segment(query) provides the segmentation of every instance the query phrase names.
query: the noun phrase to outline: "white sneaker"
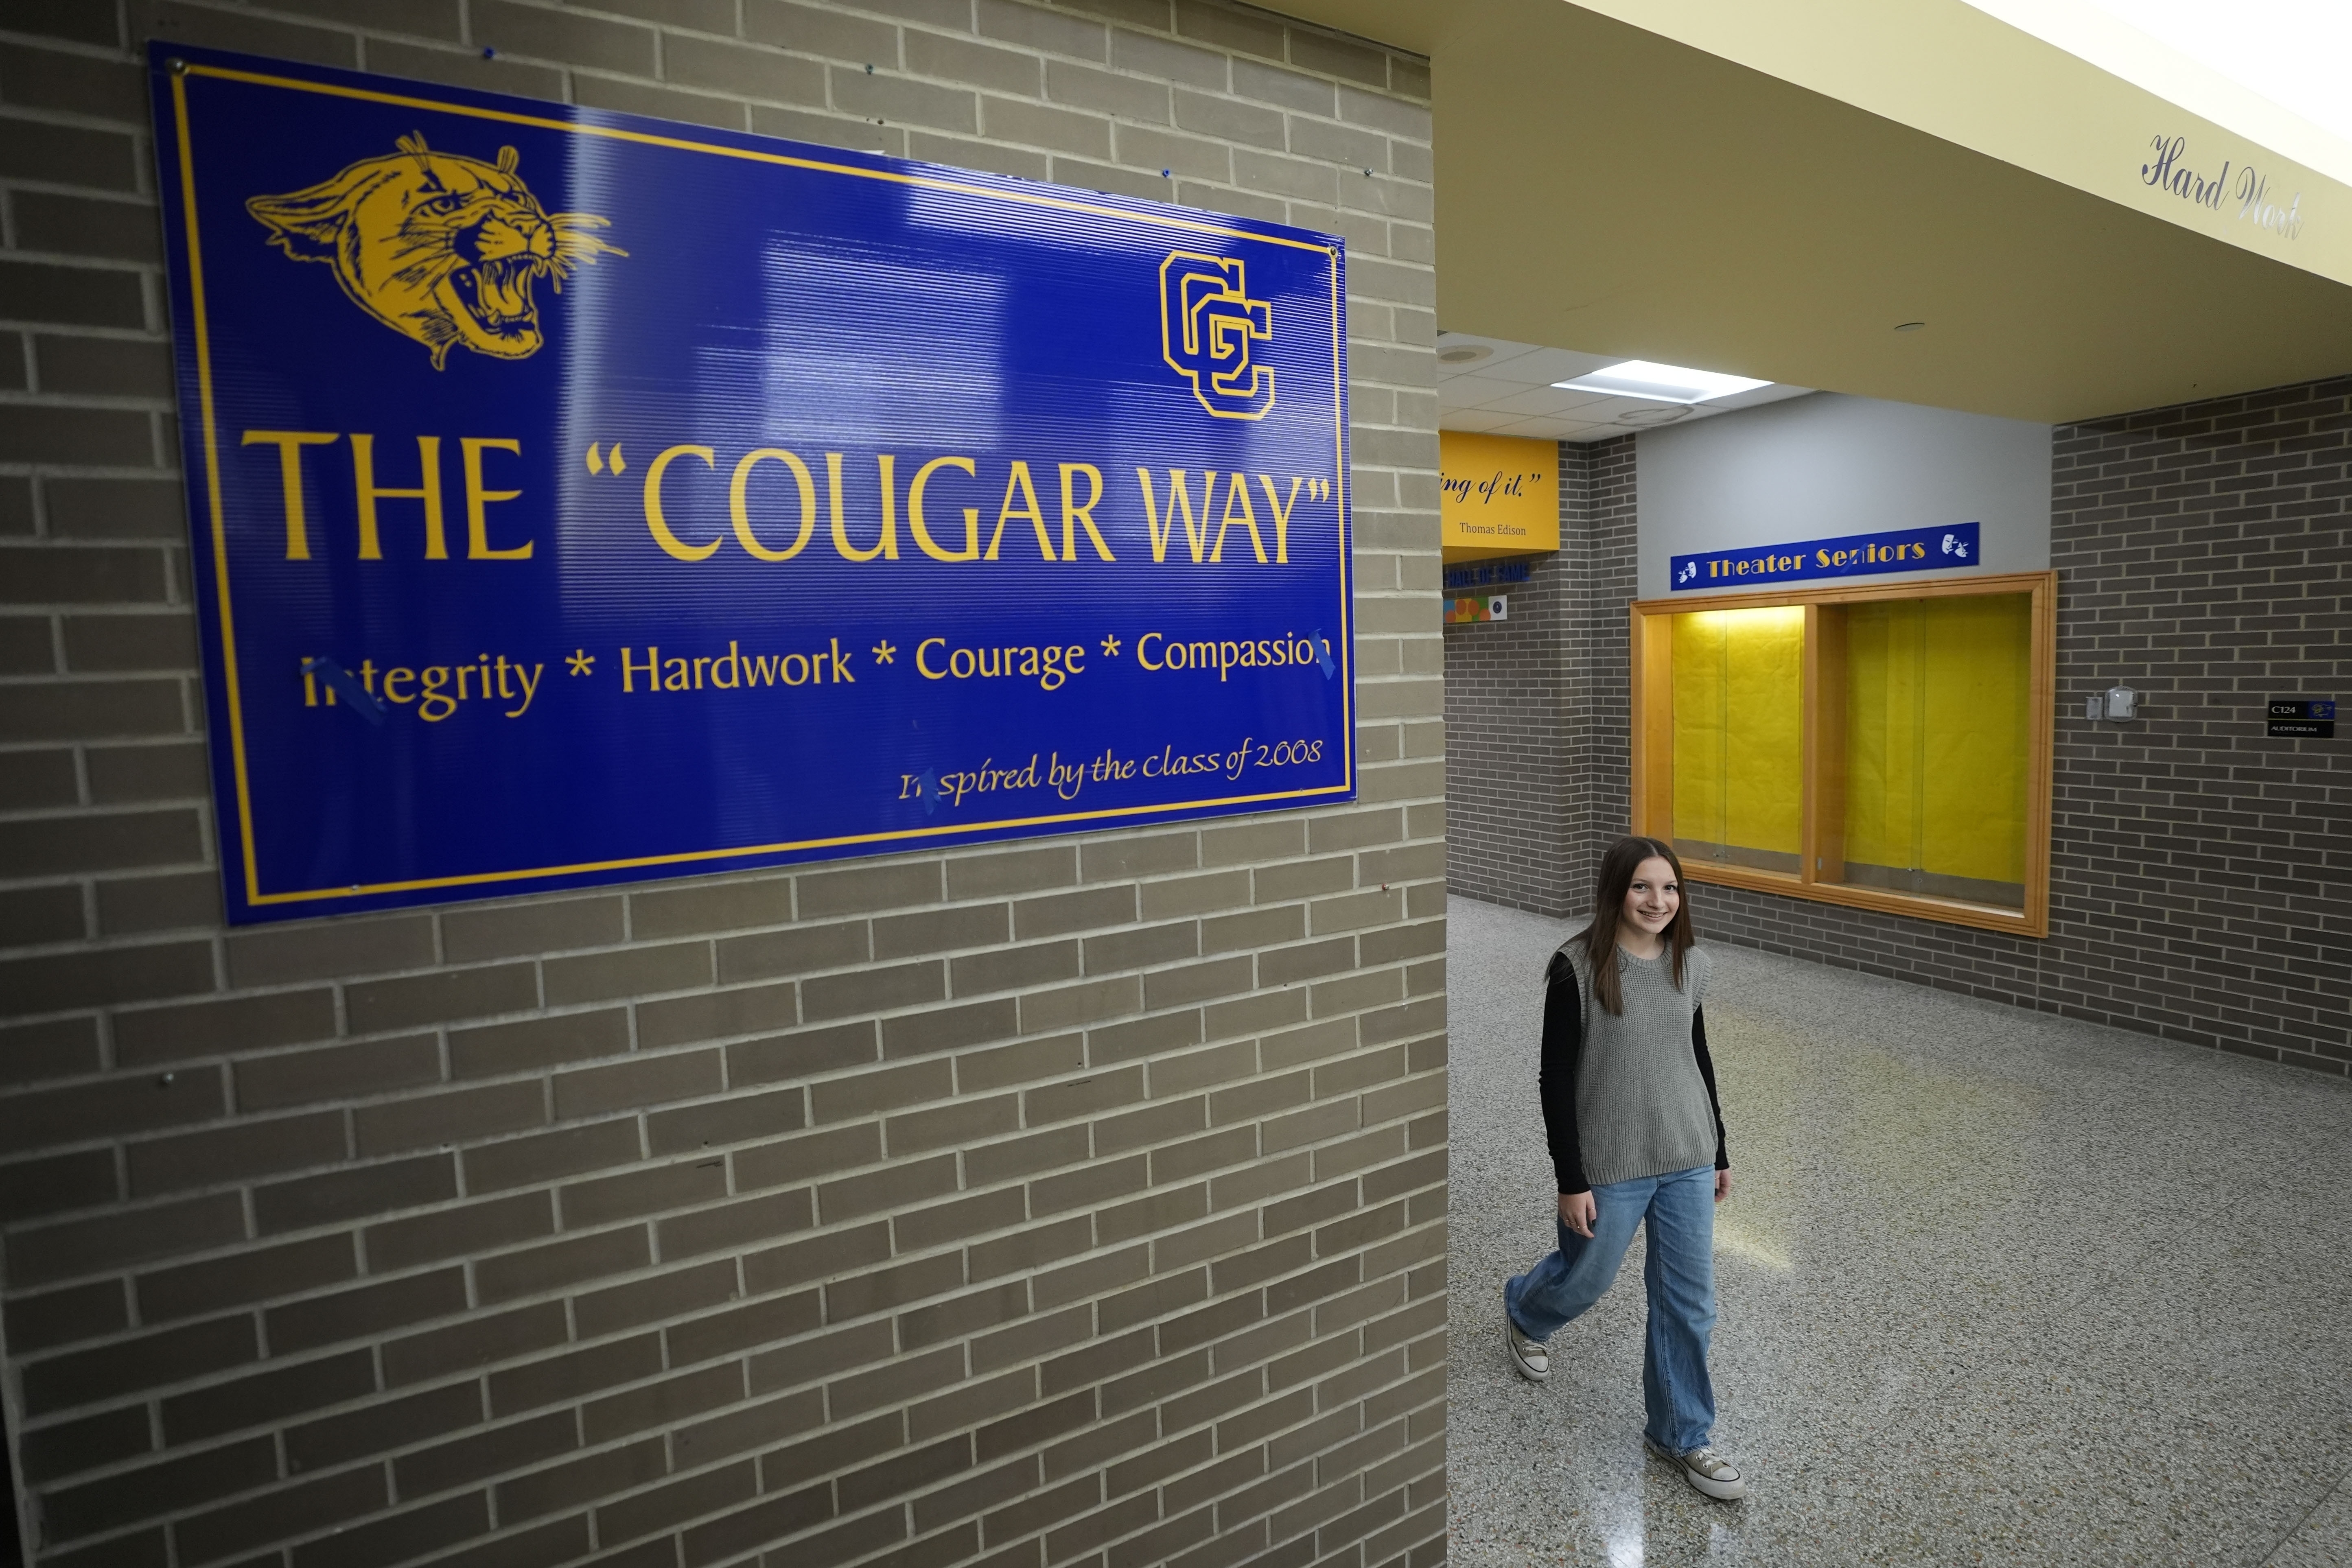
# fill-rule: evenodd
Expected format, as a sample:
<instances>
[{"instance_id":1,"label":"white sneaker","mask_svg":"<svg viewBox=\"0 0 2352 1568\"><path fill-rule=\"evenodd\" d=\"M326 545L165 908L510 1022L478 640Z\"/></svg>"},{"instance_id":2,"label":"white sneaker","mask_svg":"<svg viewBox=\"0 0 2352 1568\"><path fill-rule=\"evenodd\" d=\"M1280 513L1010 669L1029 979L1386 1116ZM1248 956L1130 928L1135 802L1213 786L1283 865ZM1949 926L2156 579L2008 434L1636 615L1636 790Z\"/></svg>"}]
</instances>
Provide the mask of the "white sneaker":
<instances>
[{"instance_id":1,"label":"white sneaker","mask_svg":"<svg viewBox=\"0 0 2352 1568\"><path fill-rule=\"evenodd\" d=\"M1643 1436L1643 1446L1650 1454L1676 1467L1689 1485L1705 1495L1721 1500L1736 1500L1746 1497L1746 1485L1738 1468L1709 1447L1704 1446L1677 1454Z\"/></svg>"},{"instance_id":2,"label":"white sneaker","mask_svg":"<svg viewBox=\"0 0 2352 1568\"><path fill-rule=\"evenodd\" d=\"M1526 1336L1517 1329L1506 1306L1503 1315L1504 1340L1515 1368L1521 1376L1529 1382L1539 1383L1546 1381L1549 1374L1548 1352L1544 1342Z\"/></svg>"}]
</instances>

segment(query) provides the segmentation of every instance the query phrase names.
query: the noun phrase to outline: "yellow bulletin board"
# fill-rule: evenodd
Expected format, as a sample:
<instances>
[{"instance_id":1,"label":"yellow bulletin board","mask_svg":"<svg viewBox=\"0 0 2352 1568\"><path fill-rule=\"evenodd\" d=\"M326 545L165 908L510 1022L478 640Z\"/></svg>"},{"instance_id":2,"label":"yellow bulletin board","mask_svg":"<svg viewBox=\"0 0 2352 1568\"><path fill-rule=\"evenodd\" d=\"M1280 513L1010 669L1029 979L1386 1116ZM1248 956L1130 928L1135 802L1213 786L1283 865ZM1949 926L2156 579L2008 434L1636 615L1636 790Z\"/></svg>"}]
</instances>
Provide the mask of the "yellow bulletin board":
<instances>
[{"instance_id":1,"label":"yellow bulletin board","mask_svg":"<svg viewBox=\"0 0 2352 1568\"><path fill-rule=\"evenodd\" d=\"M1559 550L1559 447L1557 442L1450 431L1440 431L1442 555L1444 563L1552 552Z\"/></svg>"}]
</instances>

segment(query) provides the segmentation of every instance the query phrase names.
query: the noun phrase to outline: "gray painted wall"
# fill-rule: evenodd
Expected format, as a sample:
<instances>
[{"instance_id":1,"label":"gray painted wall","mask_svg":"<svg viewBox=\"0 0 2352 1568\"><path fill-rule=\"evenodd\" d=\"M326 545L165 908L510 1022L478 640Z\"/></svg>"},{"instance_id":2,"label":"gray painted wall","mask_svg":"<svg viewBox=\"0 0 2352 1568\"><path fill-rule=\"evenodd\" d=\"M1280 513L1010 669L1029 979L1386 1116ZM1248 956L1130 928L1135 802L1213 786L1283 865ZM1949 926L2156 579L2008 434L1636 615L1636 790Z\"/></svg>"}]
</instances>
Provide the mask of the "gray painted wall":
<instances>
[{"instance_id":1,"label":"gray painted wall","mask_svg":"<svg viewBox=\"0 0 2352 1568\"><path fill-rule=\"evenodd\" d=\"M1666 596L1673 554L1980 521L1986 572L2042 571L2050 565L2051 426L1823 392L1675 427L1642 433L1637 441L1639 542L1637 597ZM1748 591L1759 585L1744 582L1717 585L1713 593ZM1946 574L1939 571L1889 574L1888 580Z\"/></svg>"}]
</instances>

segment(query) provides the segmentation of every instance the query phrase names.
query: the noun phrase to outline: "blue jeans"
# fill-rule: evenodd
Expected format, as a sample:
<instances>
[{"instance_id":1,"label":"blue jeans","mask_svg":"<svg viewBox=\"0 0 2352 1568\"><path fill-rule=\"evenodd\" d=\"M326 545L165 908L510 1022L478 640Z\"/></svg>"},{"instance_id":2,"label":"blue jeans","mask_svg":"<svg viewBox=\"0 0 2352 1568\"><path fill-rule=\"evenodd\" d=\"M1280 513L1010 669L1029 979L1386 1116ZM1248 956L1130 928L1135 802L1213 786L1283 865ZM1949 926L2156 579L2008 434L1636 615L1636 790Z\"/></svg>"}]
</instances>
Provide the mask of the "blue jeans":
<instances>
[{"instance_id":1,"label":"blue jeans","mask_svg":"<svg viewBox=\"0 0 2352 1568\"><path fill-rule=\"evenodd\" d=\"M1649 1305L1643 1379L1648 1437L1676 1454L1708 1444L1716 1411L1706 1360L1717 1310L1711 1269L1715 1171L1706 1166L1594 1187L1597 1214L1590 1240L1558 1224L1559 1249L1505 1285L1505 1309L1522 1334L1540 1342L1591 1307L1612 1284L1635 1229L1646 1218L1649 1234L1644 1276Z\"/></svg>"}]
</instances>

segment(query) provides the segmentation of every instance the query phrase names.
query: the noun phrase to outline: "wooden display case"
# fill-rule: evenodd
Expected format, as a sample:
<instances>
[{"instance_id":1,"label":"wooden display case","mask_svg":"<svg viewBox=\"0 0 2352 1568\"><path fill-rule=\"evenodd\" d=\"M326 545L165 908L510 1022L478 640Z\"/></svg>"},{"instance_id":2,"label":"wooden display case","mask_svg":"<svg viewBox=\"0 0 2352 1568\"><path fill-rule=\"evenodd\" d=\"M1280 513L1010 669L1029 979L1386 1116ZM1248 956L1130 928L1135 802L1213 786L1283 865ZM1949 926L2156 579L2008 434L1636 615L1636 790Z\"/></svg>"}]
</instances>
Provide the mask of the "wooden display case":
<instances>
[{"instance_id":1,"label":"wooden display case","mask_svg":"<svg viewBox=\"0 0 2352 1568\"><path fill-rule=\"evenodd\" d=\"M1675 843L1690 879L2035 937L2046 936L2055 682L2056 574L2046 572L1636 602L1632 607L1633 832Z\"/></svg>"}]
</instances>

